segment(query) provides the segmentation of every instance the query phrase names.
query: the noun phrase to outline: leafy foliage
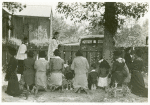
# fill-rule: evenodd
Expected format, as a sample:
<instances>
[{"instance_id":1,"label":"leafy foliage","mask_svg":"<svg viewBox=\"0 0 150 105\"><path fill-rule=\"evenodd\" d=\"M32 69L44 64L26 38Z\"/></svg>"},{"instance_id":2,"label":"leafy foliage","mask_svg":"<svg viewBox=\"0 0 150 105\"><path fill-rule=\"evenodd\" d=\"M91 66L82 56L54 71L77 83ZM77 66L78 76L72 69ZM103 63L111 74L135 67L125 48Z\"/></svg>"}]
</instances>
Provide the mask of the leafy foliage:
<instances>
[{"instance_id":1,"label":"leafy foliage","mask_svg":"<svg viewBox=\"0 0 150 105\"><path fill-rule=\"evenodd\" d=\"M67 24L64 18L56 16L53 18L53 33L57 31L60 33L59 38L59 39L61 42L62 43L66 43L77 42L80 36L85 35L87 35L88 34L86 27L87 26L82 23L78 24L73 23L71 24Z\"/></svg>"},{"instance_id":2,"label":"leafy foliage","mask_svg":"<svg viewBox=\"0 0 150 105\"><path fill-rule=\"evenodd\" d=\"M26 5L22 5L21 3L15 2L4 2L3 1L2 6L6 8L11 12L13 13L18 10L19 10L19 12L23 10L23 8L26 8Z\"/></svg>"},{"instance_id":3,"label":"leafy foliage","mask_svg":"<svg viewBox=\"0 0 150 105\"><path fill-rule=\"evenodd\" d=\"M80 22L83 20L85 20L90 21L90 25L91 23L94 29L96 25L100 26L102 25L108 28L110 32L114 33L116 32L118 27L120 27L120 25L124 23L124 19L123 19L119 16L129 16L138 19L143 16L144 16L145 12L149 11L148 10L148 3L141 2L143 3L134 2L130 3L129 1L128 3L122 2L91 2L81 3L73 2L69 4L70 3L60 2L59 2L57 7L57 11L60 13L64 13L66 18L69 17L76 22ZM107 12L111 15L107 16L108 15ZM112 9L109 9L110 8Z\"/></svg>"},{"instance_id":4,"label":"leafy foliage","mask_svg":"<svg viewBox=\"0 0 150 105\"><path fill-rule=\"evenodd\" d=\"M125 47L132 46L145 46L146 42L146 36L148 36L148 24L147 20L146 20L143 25L143 26L138 25L140 24L134 24L133 27L123 27L120 32L117 33L114 37L116 41L117 41L116 46L120 46L124 47L127 46Z\"/></svg>"}]
</instances>

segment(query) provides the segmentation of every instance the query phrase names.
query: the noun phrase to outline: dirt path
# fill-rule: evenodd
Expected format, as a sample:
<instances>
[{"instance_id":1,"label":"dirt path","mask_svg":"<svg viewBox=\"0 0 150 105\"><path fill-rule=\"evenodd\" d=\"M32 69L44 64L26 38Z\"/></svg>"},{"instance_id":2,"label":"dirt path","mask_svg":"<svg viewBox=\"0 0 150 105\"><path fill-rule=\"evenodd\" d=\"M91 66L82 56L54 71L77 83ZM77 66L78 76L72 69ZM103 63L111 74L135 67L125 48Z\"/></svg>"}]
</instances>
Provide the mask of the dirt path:
<instances>
[{"instance_id":1,"label":"dirt path","mask_svg":"<svg viewBox=\"0 0 150 105\"><path fill-rule=\"evenodd\" d=\"M26 101L24 96L17 97L13 97L6 94L5 91L7 86L7 82L3 81L2 92L2 102L148 102L148 98L139 97L132 94L131 94L128 96L123 97L119 95L119 96L115 98L111 97L110 97L106 94L105 93L103 90L99 89L98 89L95 91L90 91L90 94L86 95L88 94L83 93L77 94L79 93L75 93L72 91L68 91L66 90L62 93L58 92L60 91L52 92L47 92L41 91L39 92L37 97L36 98L33 94L29 95L28 101L27 99Z\"/></svg>"}]
</instances>

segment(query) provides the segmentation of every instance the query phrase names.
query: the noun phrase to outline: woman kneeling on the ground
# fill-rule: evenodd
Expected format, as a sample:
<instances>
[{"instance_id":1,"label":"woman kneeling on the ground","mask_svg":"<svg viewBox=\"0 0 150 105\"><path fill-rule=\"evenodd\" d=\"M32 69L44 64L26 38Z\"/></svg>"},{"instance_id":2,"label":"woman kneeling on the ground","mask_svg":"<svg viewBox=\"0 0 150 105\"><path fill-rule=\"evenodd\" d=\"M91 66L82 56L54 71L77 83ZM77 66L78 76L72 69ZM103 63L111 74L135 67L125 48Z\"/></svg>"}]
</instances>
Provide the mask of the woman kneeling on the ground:
<instances>
[{"instance_id":1,"label":"woman kneeling on the ground","mask_svg":"<svg viewBox=\"0 0 150 105\"><path fill-rule=\"evenodd\" d=\"M23 75L25 83L26 83L28 92L29 92L32 87L33 89L33 87L35 84L35 71L34 67L35 61L33 57L34 55L32 51L29 51L27 54L27 59L24 60L24 70Z\"/></svg>"},{"instance_id":2,"label":"woman kneeling on the ground","mask_svg":"<svg viewBox=\"0 0 150 105\"><path fill-rule=\"evenodd\" d=\"M141 72L143 69L143 61L141 57L142 53L140 49L136 49L138 50L135 50L134 60L132 64L131 73L131 83L130 81L131 86L131 90L133 94L144 97L148 97L148 90L149 89L145 88L145 85L143 77L141 73Z\"/></svg>"},{"instance_id":3,"label":"woman kneeling on the ground","mask_svg":"<svg viewBox=\"0 0 150 105\"><path fill-rule=\"evenodd\" d=\"M41 87L45 89L46 92L47 90L47 77L46 72L47 72L49 68L49 64L47 60L45 60L46 55L45 52L46 51L40 51L39 54L39 60L35 61L34 68L36 69L35 78L36 90L35 94L36 96L40 87Z\"/></svg>"},{"instance_id":4,"label":"woman kneeling on the ground","mask_svg":"<svg viewBox=\"0 0 150 105\"><path fill-rule=\"evenodd\" d=\"M113 63L112 74L111 82L110 86L114 86L116 81L117 84L118 82L118 86L123 86L121 85L125 84L126 81L125 81L129 76L129 71L127 65L126 67L125 60L121 57L122 55L122 51L115 51L114 54L115 59Z\"/></svg>"},{"instance_id":5,"label":"woman kneeling on the ground","mask_svg":"<svg viewBox=\"0 0 150 105\"><path fill-rule=\"evenodd\" d=\"M48 86L53 89L50 90L54 91L56 89L60 88L61 85L62 87L62 80L63 74L62 73L64 70L64 60L60 58L60 53L58 49L57 48L54 52L54 54L55 56L50 58L50 63L49 61L50 70L49 68L50 71L48 73L49 77L48 78Z\"/></svg>"},{"instance_id":6,"label":"woman kneeling on the ground","mask_svg":"<svg viewBox=\"0 0 150 105\"><path fill-rule=\"evenodd\" d=\"M87 94L88 85L88 81L87 80L89 65L87 59L84 57L83 56L82 51L78 50L76 54L76 56L73 61L71 67L72 70L74 70L75 74L73 86L74 86L75 92L79 92L78 91L80 92L80 90L84 90Z\"/></svg>"}]
</instances>

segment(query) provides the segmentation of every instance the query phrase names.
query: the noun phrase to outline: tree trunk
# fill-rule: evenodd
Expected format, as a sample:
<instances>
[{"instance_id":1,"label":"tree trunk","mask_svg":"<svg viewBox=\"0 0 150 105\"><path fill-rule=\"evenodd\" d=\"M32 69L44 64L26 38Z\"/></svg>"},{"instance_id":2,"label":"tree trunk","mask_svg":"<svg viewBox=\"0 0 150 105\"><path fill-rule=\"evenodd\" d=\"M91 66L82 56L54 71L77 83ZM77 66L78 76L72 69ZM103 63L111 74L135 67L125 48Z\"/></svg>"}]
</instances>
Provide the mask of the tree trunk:
<instances>
[{"instance_id":1,"label":"tree trunk","mask_svg":"<svg viewBox=\"0 0 150 105\"><path fill-rule=\"evenodd\" d=\"M111 67L112 64L113 58L113 56L114 43L113 36L114 36L117 29L117 24L118 24L116 19L115 18L116 14L115 3L113 2L106 2L105 5L105 12L104 17L105 21L104 26L105 26L104 31L104 36L103 51L103 58L107 60Z\"/></svg>"},{"instance_id":2,"label":"tree trunk","mask_svg":"<svg viewBox=\"0 0 150 105\"><path fill-rule=\"evenodd\" d=\"M106 61L107 59L107 61L110 65L111 66L112 65L113 57L114 44L113 41L113 36L106 28L104 31L104 36L103 49L103 57Z\"/></svg>"}]
</instances>

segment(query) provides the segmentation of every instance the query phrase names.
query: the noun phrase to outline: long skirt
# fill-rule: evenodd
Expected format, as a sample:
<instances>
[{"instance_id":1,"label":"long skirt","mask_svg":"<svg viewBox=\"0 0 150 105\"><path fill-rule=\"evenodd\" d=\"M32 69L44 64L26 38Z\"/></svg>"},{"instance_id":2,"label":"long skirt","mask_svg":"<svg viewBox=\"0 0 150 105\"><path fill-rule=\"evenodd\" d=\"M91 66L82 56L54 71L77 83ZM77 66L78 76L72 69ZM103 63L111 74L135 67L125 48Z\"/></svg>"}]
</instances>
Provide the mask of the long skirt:
<instances>
[{"instance_id":1,"label":"long skirt","mask_svg":"<svg viewBox=\"0 0 150 105\"><path fill-rule=\"evenodd\" d=\"M15 96L19 96L22 92L19 87L19 83L17 78L17 74L15 77L11 78L8 80L8 84L6 92L8 95Z\"/></svg>"},{"instance_id":2,"label":"long skirt","mask_svg":"<svg viewBox=\"0 0 150 105\"><path fill-rule=\"evenodd\" d=\"M35 77L35 84L38 86L45 88L47 88L47 79L46 72L36 72Z\"/></svg>"},{"instance_id":3,"label":"long skirt","mask_svg":"<svg viewBox=\"0 0 150 105\"><path fill-rule=\"evenodd\" d=\"M85 89L88 89L88 85L87 76L86 74L75 74L74 80L73 84L74 88L80 88L81 87Z\"/></svg>"},{"instance_id":4,"label":"long skirt","mask_svg":"<svg viewBox=\"0 0 150 105\"><path fill-rule=\"evenodd\" d=\"M51 86L57 86L55 87L59 86L58 87L62 85L62 80L63 74L60 72L55 72L51 73L51 74L48 78L48 85Z\"/></svg>"},{"instance_id":5,"label":"long skirt","mask_svg":"<svg viewBox=\"0 0 150 105\"><path fill-rule=\"evenodd\" d=\"M131 80L130 85L131 83L131 89L132 93L139 96L148 97L148 90L146 87L145 89L145 85L143 77L141 73L137 71L133 71L131 75Z\"/></svg>"}]
</instances>

